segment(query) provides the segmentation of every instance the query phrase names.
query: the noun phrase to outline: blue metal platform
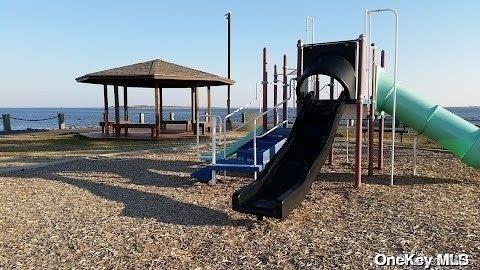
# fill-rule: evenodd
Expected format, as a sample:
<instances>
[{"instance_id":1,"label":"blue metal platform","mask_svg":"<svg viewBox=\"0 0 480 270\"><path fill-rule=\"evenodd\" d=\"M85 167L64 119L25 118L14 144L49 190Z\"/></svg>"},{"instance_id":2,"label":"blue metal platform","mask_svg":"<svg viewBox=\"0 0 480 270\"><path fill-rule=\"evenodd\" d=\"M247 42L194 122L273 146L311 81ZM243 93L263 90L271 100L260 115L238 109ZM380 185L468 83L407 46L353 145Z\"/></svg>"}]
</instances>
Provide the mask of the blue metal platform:
<instances>
[{"instance_id":1,"label":"blue metal platform","mask_svg":"<svg viewBox=\"0 0 480 270\"><path fill-rule=\"evenodd\" d=\"M280 149L290 133L290 128L280 128L280 127L267 134L259 137L257 137L257 165L254 165L253 158L254 153L253 146L253 139L248 140L231 155L225 158L217 159L216 164L209 164L204 167L192 172L191 177L203 181L207 181L211 179L213 170L218 171L254 172L263 170L265 166Z\"/></svg>"}]
</instances>

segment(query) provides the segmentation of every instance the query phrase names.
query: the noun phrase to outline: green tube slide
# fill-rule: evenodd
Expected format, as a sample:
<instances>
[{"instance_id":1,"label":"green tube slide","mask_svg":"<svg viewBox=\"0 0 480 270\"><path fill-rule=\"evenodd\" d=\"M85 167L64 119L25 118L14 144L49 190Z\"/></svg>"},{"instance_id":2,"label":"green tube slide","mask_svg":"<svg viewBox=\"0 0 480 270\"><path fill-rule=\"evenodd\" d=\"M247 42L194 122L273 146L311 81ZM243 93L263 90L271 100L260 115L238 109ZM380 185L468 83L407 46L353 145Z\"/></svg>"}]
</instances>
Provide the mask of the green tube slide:
<instances>
[{"instance_id":1,"label":"green tube slide","mask_svg":"<svg viewBox=\"0 0 480 270\"><path fill-rule=\"evenodd\" d=\"M396 111L396 118L419 133L433 140L456 155L466 164L475 168L480 168L480 132L479 128L445 109L422 98L418 95L402 86L397 84ZM376 75L377 84L376 87L376 112L384 111L392 116L393 111L393 81L386 74L384 69L378 67Z\"/></svg>"}]
</instances>

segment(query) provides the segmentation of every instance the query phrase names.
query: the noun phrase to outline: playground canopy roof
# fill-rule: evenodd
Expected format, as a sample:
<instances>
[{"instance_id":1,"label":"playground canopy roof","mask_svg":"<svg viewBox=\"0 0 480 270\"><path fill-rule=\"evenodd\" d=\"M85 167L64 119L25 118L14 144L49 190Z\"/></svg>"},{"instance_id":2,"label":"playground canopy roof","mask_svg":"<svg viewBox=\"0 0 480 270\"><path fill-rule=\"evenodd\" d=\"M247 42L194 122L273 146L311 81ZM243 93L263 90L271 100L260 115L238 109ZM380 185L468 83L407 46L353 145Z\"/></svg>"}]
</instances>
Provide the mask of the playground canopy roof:
<instances>
[{"instance_id":1,"label":"playground canopy roof","mask_svg":"<svg viewBox=\"0 0 480 270\"><path fill-rule=\"evenodd\" d=\"M87 74L80 77L76 78L76 82L109 85L115 85L131 87L139 87L152 88L156 87L165 88L185 88L210 86L233 85L235 81L219 76L205 72L175 64L157 59L149 61L135 64L106 70Z\"/></svg>"}]
</instances>

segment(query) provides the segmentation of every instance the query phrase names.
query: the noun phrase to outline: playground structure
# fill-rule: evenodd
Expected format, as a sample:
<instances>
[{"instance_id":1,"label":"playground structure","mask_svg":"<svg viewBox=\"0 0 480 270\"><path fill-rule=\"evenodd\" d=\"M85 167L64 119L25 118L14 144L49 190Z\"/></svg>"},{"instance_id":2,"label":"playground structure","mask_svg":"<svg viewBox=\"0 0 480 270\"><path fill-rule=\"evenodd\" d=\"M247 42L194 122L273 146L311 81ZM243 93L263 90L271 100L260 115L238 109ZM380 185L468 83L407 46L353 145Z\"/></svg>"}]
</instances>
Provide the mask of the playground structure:
<instances>
[{"instance_id":1,"label":"playground structure","mask_svg":"<svg viewBox=\"0 0 480 270\"><path fill-rule=\"evenodd\" d=\"M214 183L217 171L237 170L254 171L254 181L234 193L232 197L232 208L243 213L256 215L258 219L269 217L283 219L303 200L327 159L333 159L332 145L343 115L350 111L354 111L356 137L354 171L356 188L361 187L362 181L363 118L367 119L368 140L367 144L368 176L374 175L374 133L375 120L378 119L378 132L379 140L377 159L379 169L383 168L385 120L384 112L392 116L391 184L393 184L396 119L400 120L419 134L425 135L456 155L466 164L475 168L480 168L480 131L478 127L442 108L418 96L396 82L397 49L395 46L394 75L393 81L385 73L385 52L381 52L379 62L376 57L377 51L375 45L367 43L368 38L362 34L358 39L334 42L305 44L297 43L298 50L296 75L287 85L285 76L287 68L284 63L284 78L282 86L290 88L290 93L281 103L275 103L273 108L267 110L268 86L266 67L266 48L263 55L263 81L256 85L263 85L263 105L259 114L252 120L256 126L257 120L263 119L262 129L255 128L232 149L223 152L223 158L219 161L212 150L212 164L194 173L194 177L200 178L211 174L210 183ZM274 130L280 130L276 120L269 130L267 113L287 104L290 98L298 113L292 128L287 127L288 116L283 118L283 133L275 134ZM319 76L330 76L330 91L328 99L320 99L321 88L318 80ZM398 15L393 9L366 11L366 33L370 34L370 17L373 13L386 11L394 13L398 22ZM334 83L341 84L342 90L335 100L333 93ZM264 137L273 142L258 147L259 140ZM247 107L251 103L235 111L232 115ZM396 45L398 38L398 23L396 27ZM295 97L291 92L295 81ZM276 141L272 138L271 134L278 135ZM213 137L212 146L217 144ZM222 146L226 149L225 141Z\"/></svg>"}]
</instances>

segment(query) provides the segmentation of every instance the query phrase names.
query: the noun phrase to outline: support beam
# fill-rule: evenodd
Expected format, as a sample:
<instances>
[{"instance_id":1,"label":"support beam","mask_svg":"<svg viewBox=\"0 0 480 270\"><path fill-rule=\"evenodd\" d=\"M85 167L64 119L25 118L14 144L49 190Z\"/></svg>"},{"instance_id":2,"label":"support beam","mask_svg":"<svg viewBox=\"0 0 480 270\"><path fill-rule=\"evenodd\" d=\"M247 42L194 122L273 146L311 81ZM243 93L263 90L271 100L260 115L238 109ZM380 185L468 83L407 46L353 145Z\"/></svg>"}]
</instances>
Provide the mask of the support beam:
<instances>
[{"instance_id":1,"label":"support beam","mask_svg":"<svg viewBox=\"0 0 480 270\"><path fill-rule=\"evenodd\" d=\"M120 123L120 111L119 98L119 94L118 87L116 84L114 87L114 93L115 111L115 123L118 124ZM115 131L115 135L118 136L120 135L120 129L116 128L118 129L114 129Z\"/></svg>"},{"instance_id":2,"label":"support beam","mask_svg":"<svg viewBox=\"0 0 480 270\"><path fill-rule=\"evenodd\" d=\"M207 112L209 116L212 116L212 112L211 99L211 87L209 86L207 86ZM210 118L208 118L208 121L210 122L213 120Z\"/></svg>"},{"instance_id":3,"label":"support beam","mask_svg":"<svg viewBox=\"0 0 480 270\"><path fill-rule=\"evenodd\" d=\"M302 44L301 40L298 40L297 45L297 78L299 79L302 75ZM300 102L297 97L294 101L294 103L296 103L297 114L301 106Z\"/></svg>"},{"instance_id":4,"label":"support beam","mask_svg":"<svg viewBox=\"0 0 480 270\"><path fill-rule=\"evenodd\" d=\"M127 88L128 87L124 86L123 96L124 106L123 104L124 110L124 121L129 121L128 104L128 99Z\"/></svg>"},{"instance_id":5,"label":"support beam","mask_svg":"<svg viewBox=\"0 0 480 270\"><path fill-rule=\"evenodd\" d=\"M370 83L370 91L371 95L370 97L369 114L368 129L369 133L368 152L369 156L368 157L368 176L373 176L374 164L374 153L373 149L375 132L374 134L374 123L375 119L374 110L374 106L373 101L374 103L375 89L375 77L373 73ZM371 55L372 63L367 63L369 66L369 68L372 72L374 70L375 60L375 55L376 51L375 46L373 43L369 49L371 49Z\"/></svg>"},{"instance_id":6,"label":"support beam","mask_svg":"<svg viewBox=\"0 0 480 270\"><path fill-rule=\"evenodd\" d=\"M105 125L104 126L104 131L108 136L109 132L109 124L108 126L109 120L109 116L108 93L108 86L106 85L104 85L104 118L103 120Z\"/></svg>"},{"instance_id":7,"label":"support beam","mask_svg":"<svg viewBox=\"0 0 480 270\"><path fill-rule=\"evenodd\" d=\"M359 36L359 41L358 49L359 47L358 66L357 87L357 100L356 131L356 142L355 165L355 175L356 173L355 186L357 188L361 188L362 178L362 131L363 109L362 94L364 86L364 81L363 81L365 65L364 60L364 36L363 34Z\"/></svg>"},{"instance_id":8,"label":"support beam","mask_svg":"<svg viewBox=\"0 0 480 270\"><path fill-rule=\"evenodd\" d=\"M192 129L193 131L193 126L195 121L194 110L194 105L195 107L194 100L194 87L192 87L191 90L191 117Z\"/></svg>"},{"instance_id":9,"label":"support beam","mask_svg":"<svg viewBox=\"0 0 480 270\"><path fill-rule=\"evenodd\" d=\"M163 119L163 88L159 87L159 107L160 123L160 127L162 127Z\"/></svg>"},{"instance_id":10,"label":"support beam","mask_svg":"<svg viewBox=\"0 0 480 270\"><path fill-rule=\"evenodd\" d=\"M278 103L277 96L278 88L276 83L278 82L278 75L277 70L277 66L275 63L274 68L274 81L273 92L274 90L273 104L275 107ZM278 109L274 108L273 113L273 123L275 127L278 123L277 114L277 110Z\"/></svg>"},{"instance_id":11,"label":"support beam","mask_svg":"<svg viewBox=\"0 0 480 270\"><path fill-rule=\"evenodd\" d=\"M198 89L196 86L194 89L194 102L195 106L194 106L195 124L195 134L199 131L197 130L196 129L197 125L197 121L199 114L199 102Z\"/></svg>"},{"instance_id":12,"label":"support beam","mask_svg":"<svg viewBox=\"0 0 480 270\"><path fill-rule=\"evenodd\" d=\"M329 92L330 90L329 96L330 100L333 100L334 98L334 85L335 81L333 77L330 77L330 83ZM328 162L328 164L331 165L333 164L333 142L329 153Z\"/></svg>"},{"instance_id":13,"label":"support beam","mask_svg":"<svg viewBox=\"0 0 480 270\"><path fill-rule=\"evenodd\" d=\"M155 137L158 139L160 136L160 125L161 121L160 116L160 89L157 82L157 84L155 86L155 127Z\"/></svg>"},{"instance_id":14,"label":"support beam","mask_svg":"<svg viewBox=\"0 0 480 270\"><path fill-rule=\"evenodd\" d=\"M378 146L378 161L377 159L378 165L378 169L383 169L384 163L384 135L385 117L384 112L381 112L379 126L379 132L378 137L379 135ZM382 49L381 54L380 63L382 68L385 68L385 51L383 50Z\"/></svg>"},{"instance_id":15,"label":"support beam","mask_svg":"<svg viewBox=\"0 0 480 270\"><path fill-rule=\"evenodd\" d=\"M268 82L267 63L267 49L263 47L263 65L262 63L263 69L263 101L262 112L266 112L268 108L267 109L268 93ZM263 130L266 131L268 130L268 118L266 114L263 117Z\"/></svg>"},{"instance_id":16,"label":"support beam","mask_svg":"<svg viewBox=\"0 0 480 270\"><path fill-rule=\"evenodd\" d=\"M320 82L319 77L317 74L315 77L315 93L316 99L320 99Z\"/></svg>"},{"instance_id":17,"label":"support beam","mask_svg":"<svg viewBox=\"0 0 480 270\"><path fill-rule=\"evenodd\" d=\"M226 13L227 18L228 36L228 45L227 43L228 49L227 57L228 63L228 72L227 76L229 80L231 77L231 12ZM231 86L227 84L227 114L230 114L231 106ZM230 118L228 118L227 121L227 130L231 130L232 128L232 123Z\"/></svg>"},{"instance_id":18,"label":"support beam","mask_svg":"<svg viewBox=\"0 0 480 270\"><path fill-rule=\"evenodd\" d=\"M287 74L288 70L287 69L287 56L288 55L284 54L283 59L283 100L286 100L288 96L288 92L287 85L288 81ZM283 125L284 128L286 128L288 123L285 122L287 120L287 116L288 102L287 102L283 104L282 112L283 116L283 120L285 123Z\"/></svg>"}]
</instances>

